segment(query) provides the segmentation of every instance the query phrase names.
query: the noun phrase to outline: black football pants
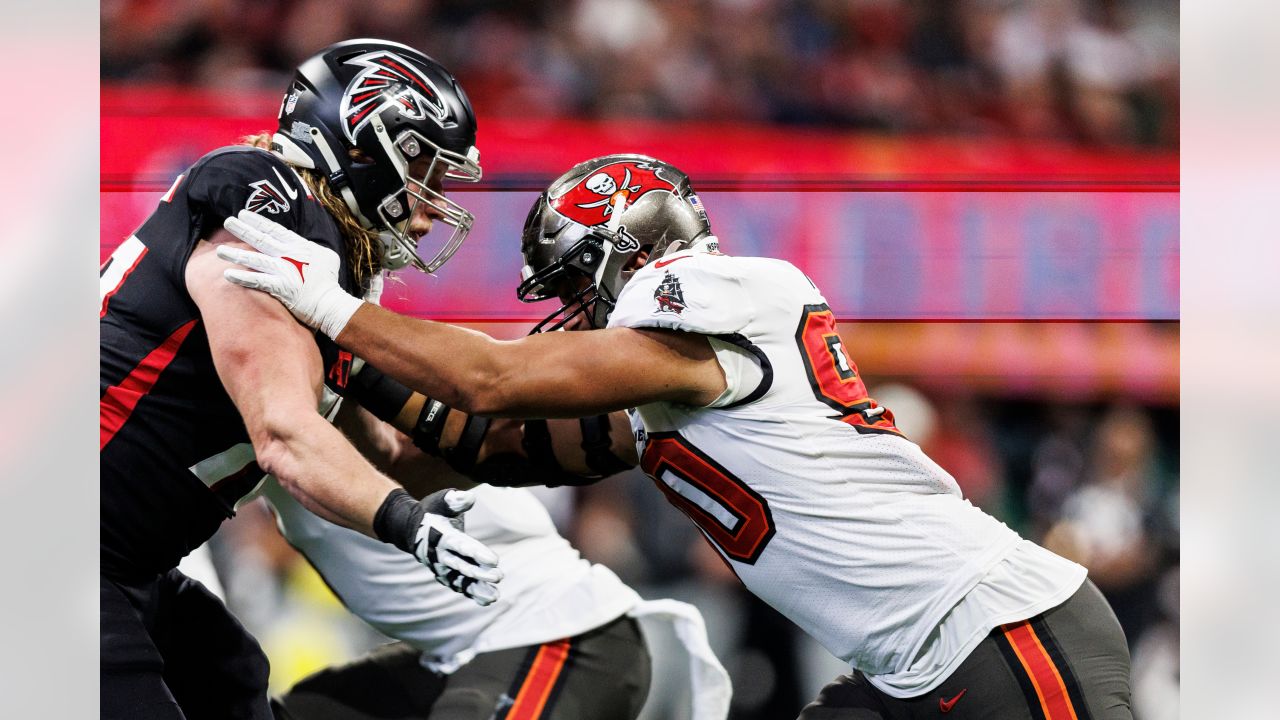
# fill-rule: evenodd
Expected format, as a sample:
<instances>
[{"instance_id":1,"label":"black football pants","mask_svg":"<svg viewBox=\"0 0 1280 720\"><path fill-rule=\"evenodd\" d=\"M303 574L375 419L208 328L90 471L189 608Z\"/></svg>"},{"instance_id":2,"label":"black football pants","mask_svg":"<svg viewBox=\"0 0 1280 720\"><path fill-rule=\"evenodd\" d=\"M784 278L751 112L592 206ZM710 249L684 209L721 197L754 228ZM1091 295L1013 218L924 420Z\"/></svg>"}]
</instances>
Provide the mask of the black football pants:
<instances>
[{"instance_id":1,"label":"black football pants","mask_svg":"<svg viewBox=\"0 0 1280 720\"><path fill-rule=\"evenodd\" d=\"M539 645L480 654L452 675L433 674L419 663L421 653L405 643L391 643L347 665L323 670L300 681L275 704L278 720L584 720L633 720L643 707L650 682L650 656L635 621L623 617L588 633Z\"/></svg>"},{"instance_id":2,"label":"black football pants","mask_svg":"<svg viewBox=\"0 0 1280 720\"><path fill-rule=\"evenodd\" d=\"M916 698L896 699L877 690L859 673L842 676L826 686L815 701L802 710L798 720L915 720L923 718L955 720L1133 720L1130 699L1130 660L1125 638L1111 608L1093 583L1087 580L1066 602L1038 616L998 627L972 651L968 658L937 689Z\"/></svg>"},{"instance_id":3,"label":"black football pants","mask_svg":"<svg viewBox=\"0 0 1280 720\"><path fill-rule=\"evenodd\" d=\"M269 664L259 645L219 599L201 585L175 569L145 581L121 581L100 577L100 637L101 717L105 720L197 719L242 720L272 720L267 694Z\"/></svg>"}]
</instances>

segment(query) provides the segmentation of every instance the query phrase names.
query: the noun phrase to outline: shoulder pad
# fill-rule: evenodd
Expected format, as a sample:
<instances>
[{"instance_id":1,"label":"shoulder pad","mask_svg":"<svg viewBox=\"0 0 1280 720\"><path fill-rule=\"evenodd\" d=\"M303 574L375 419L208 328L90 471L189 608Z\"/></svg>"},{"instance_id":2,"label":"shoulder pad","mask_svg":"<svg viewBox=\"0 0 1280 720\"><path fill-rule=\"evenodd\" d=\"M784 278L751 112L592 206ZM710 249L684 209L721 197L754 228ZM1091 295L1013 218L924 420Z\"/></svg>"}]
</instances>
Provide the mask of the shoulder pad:
<instances>
[{"instance_id":1,"label":"shoulder pad","mask_svg":"<svg viewBox=\"0 0 1280 720\"><path fill-rule=\"evenodd\" d=\"M223 148L202 157L191 169L190 186L187 191L191 203L208 215L205 225L218 224L226 217L236 215L241 209L248 209L295 229L301 202L311 194L294 170L271 153L261 149L244 146Z\"/></svg>"},{"instance_id":2,"label":"shoulder pad","mask_svg":"<svg viewBox=\"0 0 1280 720\"><path fill-rule=\"evenodd\" d=\"M673 329L712 335L739 332L747 325L754 313L754 306L735 273L733 258L717 254L694 252L681 252L650 263L636 273L621 293L609 322L610 327L649 327Z\"/></svg>"}]
</instances>

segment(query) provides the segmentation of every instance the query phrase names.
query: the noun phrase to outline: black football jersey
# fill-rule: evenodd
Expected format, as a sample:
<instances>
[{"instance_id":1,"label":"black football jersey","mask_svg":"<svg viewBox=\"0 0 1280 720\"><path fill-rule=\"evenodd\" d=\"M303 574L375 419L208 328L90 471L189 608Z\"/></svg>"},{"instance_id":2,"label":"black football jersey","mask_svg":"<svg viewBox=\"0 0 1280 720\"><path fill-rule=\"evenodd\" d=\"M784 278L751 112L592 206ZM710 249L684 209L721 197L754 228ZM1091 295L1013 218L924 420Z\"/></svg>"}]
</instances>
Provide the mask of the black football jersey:
<instances>
[{"instance_id":1,"label":"black football jersey","mask_svg":"<svg viewBox=\"0 0 1280 720\"><path fill-rule=\"evenodd\" d=\"M215 371L200 313L185 288L185 266L197 242L217 232L225 218L247 208L337 252L344 259L339 278L344 290L359 296L337 224L288 165L264 150L242 146L223 148L206 155L176 179L147 220L114 252L101 269L100 365L101 568L104 573L123 577L158 573L175 566L182 557L210 537L224 519L234 514L236 503L255 487L264 474L256 465L245 426ZM317 333L329 389L342 394L350 375L351 355Z\"/></svg>"}]
</instances>

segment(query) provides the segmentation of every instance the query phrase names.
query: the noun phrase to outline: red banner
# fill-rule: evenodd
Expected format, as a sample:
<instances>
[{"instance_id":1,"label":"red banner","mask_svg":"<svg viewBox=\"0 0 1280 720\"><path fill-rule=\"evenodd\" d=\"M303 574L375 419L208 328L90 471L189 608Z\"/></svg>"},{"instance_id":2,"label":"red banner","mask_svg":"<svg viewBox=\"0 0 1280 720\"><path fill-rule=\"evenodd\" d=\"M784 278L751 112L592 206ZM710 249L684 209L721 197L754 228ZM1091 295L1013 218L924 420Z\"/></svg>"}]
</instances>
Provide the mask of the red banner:
<instances>
[{"instance_id":1,"label":"red banner","mask_svg":"<svg viewBox=\"0 0 1280 720\"><path fill-rule=\"evenodd\" d=\"M1087 151L1069 145L992 139L897 137L781 126L648 122L587 122L569 119L550 121L481 117L477 142L485 172L483 187L538 190L577 161L615 152L637 152L659 157L684 169L702 192L724 189L775 190L1081 191L1178 192L1179 163L1177 153ZM208 150L234 142L242 135L273 129L281 95L273 93L238 93L158 87L106 86L101 90L103 190L162 189L172 175Z\"/></svg>"},{"instance_id":2,"label":"red banner","mask_svg":"<svg viewBox=\"0 0 1280 720\"><path fill-rule=\"evenodd\" d=\"M404 283L388 292L388 304L405 313L464 321L526 321L552 309L517 303L519 229L537 191L572 164L588 157L622 151L649 153L673 162L691 174L726 252L788 259L813 277L840 319L917 320L1173 320L1179 317L1178 163L1176 153L1094 153L1065 146L952 138L894 138L784 127L643 123L526 122L481 117L479 138L486 181L477 186L450 187L455 199L476 213L477 225L466 245L436 279L402 272ZM104 257L142 221L177 174L207 151L273 125L278 95L108 87L102 90L102 253Z\"/></svg>"}]
</instances>

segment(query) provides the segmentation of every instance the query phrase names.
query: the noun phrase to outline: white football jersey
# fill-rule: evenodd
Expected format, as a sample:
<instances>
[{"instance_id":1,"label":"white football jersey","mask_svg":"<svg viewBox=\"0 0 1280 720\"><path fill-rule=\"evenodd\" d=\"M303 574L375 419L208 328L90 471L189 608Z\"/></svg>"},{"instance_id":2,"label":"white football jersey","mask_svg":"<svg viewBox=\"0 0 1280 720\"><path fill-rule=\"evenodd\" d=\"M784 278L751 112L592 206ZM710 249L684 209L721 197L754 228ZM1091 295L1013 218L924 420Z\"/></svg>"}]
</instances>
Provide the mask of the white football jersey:
<instances>
[{"instance_id":1,"label":"white football jersey","mask_svg":"<svg viewBox=\"0 0 1280 720\"><path fill-rule=\"evenodd\" d=\"M1064 600L1062 588L1082 583L1083 568L1053 555L1053 582L1028 601L1024 592L1008 602L1028 614L1002 619L1001 598L983 597L982 611L948 614L995 569L1023 542L1017 534L964 499L954 479L896 429L891 412L871 400L850 354L836 331L835 317L818 289L800 270L785 261L682 251L647 264L624 286L610 319L610 327L677 329L712 336L730 387L708 408L661 402L636 408L631 415L643 468L669 500L690 517L748 588L821 642L829 651L869 676L883 676L882 690L901 697L928 691L997 623L1028 617ZM754 357L753 372L741 372L741 361L728 358L730 345L738 358ZM963 636L963 641L937 645L937 628L949 637Z\"/></svg>"},{"instance_id":2,"label":"white football jersey","mask_svg":"<svg viewBox=\"0 0 1280 720\"><path fill-rule=\"evenodd\" d=\"M549 642L593 630L631 611L641 599L606 567L588 562L556 531L544 507L528 490L477 486L475 506L465 514L466 532L495 551L504 572L499 600L486 607L437 583L432 572L410 555L393 546L329 522L309 512L271 477L261 490L275 510L280 528L286 539L306 557L348 609L384 634L408 642L423 651L423 665L440 672L451 673L480 653Z\"/></svg>"}]
</instances>

